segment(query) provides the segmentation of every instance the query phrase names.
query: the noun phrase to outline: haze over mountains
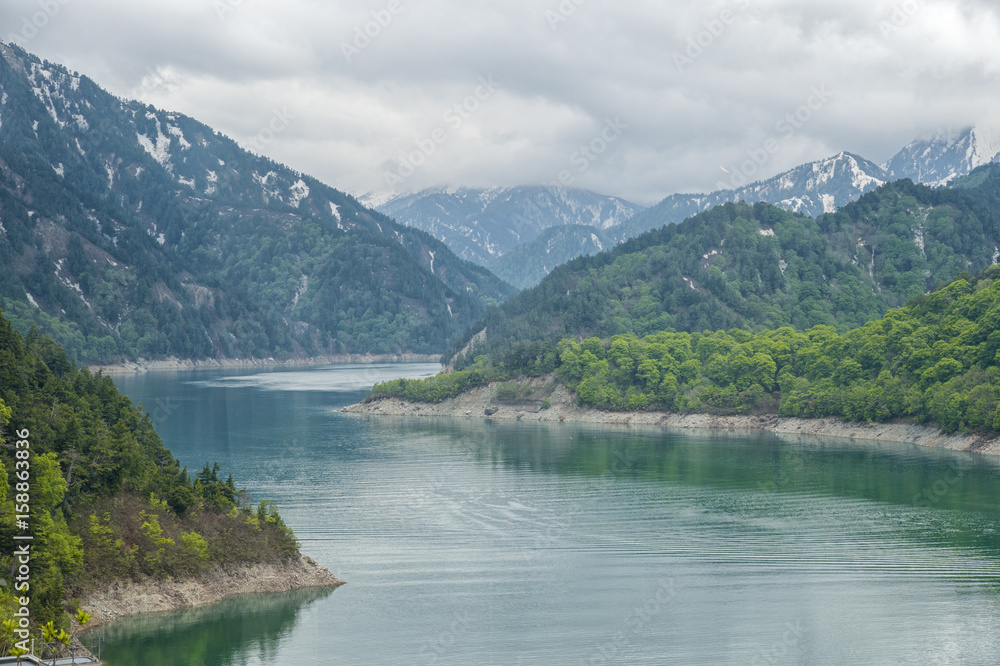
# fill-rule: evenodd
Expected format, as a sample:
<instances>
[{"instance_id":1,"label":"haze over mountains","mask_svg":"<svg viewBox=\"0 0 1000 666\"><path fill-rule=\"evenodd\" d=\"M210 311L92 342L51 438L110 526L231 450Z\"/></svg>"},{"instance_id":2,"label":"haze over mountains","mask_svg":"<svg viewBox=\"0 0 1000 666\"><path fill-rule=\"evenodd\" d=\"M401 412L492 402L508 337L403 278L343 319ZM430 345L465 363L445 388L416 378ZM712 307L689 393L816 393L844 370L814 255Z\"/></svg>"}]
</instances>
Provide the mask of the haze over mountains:
<instances>
[{"instance_id":1,"label":"haze over mountains","mask_svg":"<svg viewBox=\"0 0 1000 666\"><path fill-rule=\"evenodd\" d=\"M491 310L453 350L455 368L462 368L484 353L500 364L508 354L520 359L551 353L558 339L606 338L629 332L641 337L662 331L753 330L791 326L799 330L825 324L842 331L859 326L927 293L965 271L975 274L1000 261L1000 164L986 165L944 188L934 189L903 180L887 184L836 211L814 219L764 203L726 203L677 223L649 231L597 255L577 258L556 268L541 283Z\"/></svg>"},{"instance_id":2,"label":"haze over mountains","mask_svg":"<svg viewBox=\"0 0 1000 666\"><path fill-rule=\"evenodd\" d=\"M241 149L236 143L194 119L109 95L89 79L10 46L0 45L0 263L0 301L6 314L21 330L37 323L81 361L108 361L125 358L283 357L343 353L436 352L483 313L486 304L508 298L515 291L483 268L457 258L445 245L424 232L400 225L315 179Z\"/></svg>"},{"instance_id":3,"label":"haze over mountains","mask_svg":"<svg viewBox=\"0 0 1000 666\"><path fill-rule=\"evenodd\" d=\"M457 341L495 305L544 280L556 267L582 255L602 253L596 268L616 244L735 200L770 203L788 212L783 227L801 230L838 257L833 292L822 297L789 287L816 277L809 265L795 270L806 278L780 278L804 256L822 259L794 233L775 246L763 244L769 260L726 259L730 250L693 222L701 241L664 250L676 269L704 255L699 273L656 272L667 282L646 294L633 287L644 280L645 255L618 264L606 299L592 293L573 305L584 318L609 317L620 323L640 315L645 323L694 322L755 323L758 317L738 313L728 281L737 280L744 300L754 301L742 273L766 274L771 294L761 302L770 318L804 308L836 312L844 284L867 304L850 317L862 321L962 270L980 267L1000 256L994 216L983 203L995 188L978 183L971 198L898 184L873 199L858 199L897 177L972 188L962 177L978 166L999 161L1000 134L980 128L914 142L881 166L848 152L798 167L768 180L704 195L674 195L651 207L584 190L537 187L427 190L409 195L363 198L383 213L304 174L254 154L194 119L109 95L89 79L8 45L0 45L0 263L0 306L19 330L38 325L83 362L146 358L286 358L336 354L439 353ZM558 286L567 303L544 304L538 312L560 312L595 276L574 273L587 263L567 267L572 284ZM689 292L716 289L696 316L682 309ZM764 234L774 213L755 208L750 218ZM884 207L905 216L905 228L889 228ZM386 212L427 231L395 223ZM510 340L531 331L509 328ZM819 216L819 230L811 228L808 216Z\"/></svg>"},{"instance_id":4,"label":"haze over mountains","mask_svg":"<svg viewBox=\"0 0 1000 666\"><path fill-rule=\"evenodd\" d=\"M729 186L707 194L673 194L651 207L623 202L635 209L635 214L619 222L617 217L603 217L595 224L591 210L579 206L562 209L556 215L543 208L536 208L533 229L557 228L563 225L589 225L602 232L600 247L606 247L606 241L618 242L666 224L676 223L726 202L765 202L812 217L833 212L885 183L905 178L935 187L951 182L982 165L1000 160L1000 130L970 127L956 133L945 133L912 142L885 163L877 164L847 151L823 160L804 164L770 178L736 187L742 174L731 176ZM513 227L522 224L492 205L491 197L481 196L474 207L463 208L441 203L442 188L389 197L368 194L367 202L403 223L430 232L462 256L490 268L518 287L533 286L547 271L569 258L599 251L598 243L581 243L579 229L551 230L540 244L529 233ZM502 261L498 259L516 245L493 244L488 253L467 253L467 238L517 238L517 253ZM580 199L601 196L575 189L566 195ZM745 171L752 174L760 167L749 161ZM757 158L766 164L767 156ZM533 188L515 188L527 192ZM608 201L622 201L606 196Z\"/></svg>"},{"instance_id":5,"label":"haze over mountains","mask_svg":"<svg viewBox=\"0 0 1000 666\"><path fill-rule=\"evenodd\" d=\"M550 227L573 224L590 226L602 230L618 227L646 207L623 199L578 189L563 189L547 186L523 186L481 189L459 188L433 188L401 195L371 194L359 198L361 202L409 226L423 230L446 243L460 257L487 266L515 246L529 242Z\"/></svg>"}]
</instances>

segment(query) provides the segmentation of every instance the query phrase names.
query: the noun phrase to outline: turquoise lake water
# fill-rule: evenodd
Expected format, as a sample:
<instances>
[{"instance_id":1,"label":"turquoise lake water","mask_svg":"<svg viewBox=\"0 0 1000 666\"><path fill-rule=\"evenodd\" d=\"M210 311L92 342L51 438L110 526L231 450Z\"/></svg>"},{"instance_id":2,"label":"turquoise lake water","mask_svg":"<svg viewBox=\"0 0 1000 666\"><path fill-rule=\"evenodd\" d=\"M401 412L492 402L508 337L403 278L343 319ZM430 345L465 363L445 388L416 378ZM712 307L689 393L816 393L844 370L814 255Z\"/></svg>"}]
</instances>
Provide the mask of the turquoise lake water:
<instances>
[{"instance_id":1,"label":"turquoise lake water","mask_svg":"<svg viewBox=\"0 0 1000 666\"><path fill-rule=\"evenodd\" d=\"M115 379L122 390L150 411L167 446L193 471L216 459L256 500L272 499L302 542L302 550L349 583L338 590L235 598L215 606L121 621L106 628L102 653L109 666L244 666L361 664L1000 664L1000 459L899 445L742 432L704 432L569 424L356 416L335 411L364 397L366 388L387 377L433 375L437 365L338 366L301 370L158 373Z\"/></svg>"}]
</instances>

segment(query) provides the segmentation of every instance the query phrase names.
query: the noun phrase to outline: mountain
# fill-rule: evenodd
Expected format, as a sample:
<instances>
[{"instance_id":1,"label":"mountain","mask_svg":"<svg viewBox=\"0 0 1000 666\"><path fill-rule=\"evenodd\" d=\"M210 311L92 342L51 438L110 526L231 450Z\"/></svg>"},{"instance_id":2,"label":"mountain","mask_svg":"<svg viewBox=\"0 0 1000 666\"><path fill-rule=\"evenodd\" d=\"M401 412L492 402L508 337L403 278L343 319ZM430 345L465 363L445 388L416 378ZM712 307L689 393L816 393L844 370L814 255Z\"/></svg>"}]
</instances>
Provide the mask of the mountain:
<instances>
[{"instance_id":1,"label":"mountain","mask_svg":"<svg viewBox=\"0 0 1000 666\"><path fill-rule=\"evenodd\" d=\"M636 215L622 226L621 235L625 239L666 224L675 223L724 203L742 201L748 203L766 202L787 210L813 217L834 211L890 180L881 167L863 158L845 152L827 159L801 165L764 181L760 181L737 189L720 190L709 194L673 194L658 204Z\"/></svg>"},{"instance_id":2,"label":"mountain","mask_svg":"<svg viewBox=\"0 0 1000 666\"><path fill-rule=\"evenodd\" d=\"M619 240L612 234L613 230L603 230L592 226L567 224L548 228L532 241L518 245L511 249L488 265L492 272L516 287L523 289L535 286L557 266L577 257L594 254L615 246Z\"/></svg>"},{"instance_id":3,"label":"mountain","mask_svg":"<svg viewBox=\"0 0 1000 666\"><path fill-rule=\"evenodd\" d=\"M340 353L437 352L484 312L485 305L507 299L515 290L482 268L458 258L442 243L424 232L400 225L313 178L241 149L235 142L194 119L109 95L86 77L38 59L19 48L0 44L0 259L5 270L0 277L0 305L21 331L38 324L80 361L105 362L126 358L285 357Z\"/></svg>"},{"instance_id":4,"label":"mountain","mask_svg":"<svg viewBox=\"0 0 1000 666\"><path fill-rule=\"evenodd\" d=\"M578 258L553 270L540 284L488 312L449 353L458 369L466 366L476 355L487 354L494 358L517 353L533 343L631 333L642 336L657 332L794 327L802 330L821 323L843 330L861 325L967 271L979 272L1000 258L1000 165L990 165L970 174L962 189L934 189L904 180L882 186L836 212L814 219L766 204L726 203L676 224L661 227L594 256Z\"/></svg>"},{"instance_id":5,"label":"mountain","mask_svg":"<svg viewBox=\"0 0 1000 666\"><path fill-rule=\"evenodd\" d=\"M508 188L472 189L468 188L434 188L402 195L369 194L361 198L362 202L410 227L423 230L442 241L460 257L487 266L515 246L530 242L546 229L563 225L585 225L607 230L618 226L641 210L643 206L615 197L600 195L586 190L523 186Z\"/></svg>"},{"instance_id":6,"label":"mountain","mask_svg":"<svg viewBox=\"0 0 1000 666\"><path fill-rule=\"evenodd\" d=\"M767 202L784 209L814 217L837 210L887 182L906 179L933 187L943 186L985 164L1000 161L1000 130L981 127L971 127L953 135L938 135L932 138L913 141L888 161L880 165L846 152L827 159L801 165L769 179L738 188L721 190L707 194L674 194L636 216L622 225L619 237L628 238L669 223L675 223L727 201Z\"/></svg>"},{"instance_id":7,"label":"mountain","mask_svg":"<svg viewBox=\"0 0 1000 666\"><path fill-rule=\"evenodd\" d=\"M1000 334L1000 267L992 266L976 276L968 274L859 328L840 334L825 325L798 332L788 327L759 331L656 332L642 338L630 333L604 339L566 340L523 346L493 365L482 355L470 368L421 380L396 380L376 385L366 404L376 403L371 413L391 413L377 402L388 396L410 402L438 403L472 389L493 383L491 402L517 412L533 403L548 410L558 382L565 385L577 404L608 411L662 411L705 414L775 416L809 418L838 417L845 420L870 423L901 419L935 426L946 433L967 432L966 445L978 451L1000 432Z\"/></svg>"},{"instance_id":8,"label":"mountain","mask_svg":"<svg viewBox=\"0 0 1000 666\"><path fill-rule=\"evenodd\" d=\"M891 179L906 178L935 187L945 185L985 164L1000 161L1000 128L970 127L956 134L942 133L930 138L915 140L882 166Z\"/></svg>"}]
</instances>

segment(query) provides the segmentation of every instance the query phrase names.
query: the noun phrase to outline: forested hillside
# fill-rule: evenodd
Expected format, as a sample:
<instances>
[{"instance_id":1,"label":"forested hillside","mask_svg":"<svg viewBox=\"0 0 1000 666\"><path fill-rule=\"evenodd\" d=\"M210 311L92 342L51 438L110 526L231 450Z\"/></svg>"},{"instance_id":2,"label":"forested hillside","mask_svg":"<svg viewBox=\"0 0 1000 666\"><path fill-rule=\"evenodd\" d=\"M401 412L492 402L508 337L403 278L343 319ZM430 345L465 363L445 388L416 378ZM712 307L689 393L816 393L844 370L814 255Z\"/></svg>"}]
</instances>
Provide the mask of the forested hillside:
<instances>
[{"instance_id":1,"label":"forested hillside","mask_svg":"<svg viewBox=\"0 0 1000 666\"><path fill-rule=\"evenodd\" d=\"M246 494L238 489L231 478L222 479L218 466L207 466L192 478L163 445L146 413L133 407L130 400L119 393L110 379L77 368L53 340L33 333L23 338L0 316L0 568L13 571L16 535L31 536L30 594L16 593L11 584L0 589L0 615L13 618L16 596L30 597L31 617L40 625L49 621L68 629L68 600L112 580L191 575L218 563L279 561L297 554L297 542L269 501L250 507ZM0 637L10 648L12 636L6 629Z\"/></svg>"},{"instance_id":2,"label":"forested hillside","mask_svg":"<svg viewBox=\"0 0 1000 666\"><path fill-rule=\"evenodd\" d=\"M859 326L954 278L961 270L977 273L1000 259L1000 230L996 202L1000 188L1000 167L993 165L979 169L952 189L931 189L905 180L883 186L837 212L814 219L790 213L767 204L725 204L680 223L652 231L599 255L579 258L554 270L542 283L487 313L452 350L455 368L467 367L481 353L497 358L529 343L631 334L641 337L661 331L695 332L735 328L751 330L789 326L802 330L822 324L842 332ZM470 339L485 330L485 341L469 346Z\"/></svg>"},{"instance_id":3,"label":"forested hillside","mask_svg":"<svg viewBox=\"0 0 1000 666\"><path fill-rule=\"evenodd\" d=\"M483 356L469 369L424 380L399 380L375 386L373 397L392 396L414 401L437 402L472 387L500 380L553 373L577 395L580 404L616 411L653 409L682 412L726 414L773 414L808 418L834 416L856 421L884 421L903 418L936 425L946 432L967 431L994 433L1000 429L1000 267L992 266L977 277L967 274L930 294L917 296L904 308L891 310L882 318L841 334L833 326L819 325L800 332L788 326L754 333L736 329L692 333L660 332L641 337L631 334L521 346L491 365ZM499 385L497 398L517 396L516 385Z\"/></svg>"},{"instance_id":4,"label":"forested hillside","mask_svg":"<svg viewBox=\"0 0 1000 666\"><path fill-rule=\"evenodd\" d=\"M501 302L515 291L483 268L458 259L445 245L421 231L404 227L314 179L241 149L235 142L190 118L111 96L86 77L38 59L16 47L0 44L0 266L0 302L17 328L25 332L33 323L65 345L73 359L89 362L107 362L127 358L284 357L342 353L437 352L483 313L486 304Z\"/></svg>"},{"instance_id":5,"label":"forested hillside","mask_svg":"<svg viewBox=\"0 0 1000 666\"><path fill-rule=\"evenodd\" d=\"M495 274L521 290L536 286L556 267L579 256L592 255L615 246L618 241L613 231L605 231L592 226L572 224L567 224L547 229L531 242L519 244L488 265Z\"/></svg>"}]
</instances>

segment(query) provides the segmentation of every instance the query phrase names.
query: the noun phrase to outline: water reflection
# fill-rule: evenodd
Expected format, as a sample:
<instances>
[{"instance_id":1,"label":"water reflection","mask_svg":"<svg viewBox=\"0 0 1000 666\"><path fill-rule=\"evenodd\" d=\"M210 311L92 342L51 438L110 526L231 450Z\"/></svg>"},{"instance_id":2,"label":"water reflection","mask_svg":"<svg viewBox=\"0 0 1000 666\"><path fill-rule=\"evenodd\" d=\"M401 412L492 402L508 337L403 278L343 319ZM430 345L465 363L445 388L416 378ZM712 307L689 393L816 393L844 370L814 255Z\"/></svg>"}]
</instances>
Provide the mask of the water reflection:
<instances>
[{"instance_id":1,"label":"water reflection","mask_svg":"<svg viewBox=\"0 0 1000 666\"><path fill-rule=\"evenodd\" d=\"M1000 558L1000 531L996 519L1000 511L1000 458L896 443L853 442L845 439L779 435L758 431L729 432L556 423L535 423L405 417L369 418L369 425L379 437L399 439L404 431L409 442L427 440L485 463L513 470L528 470L537 473L635 481L663 485L749 492L757 504L743 507L747 518L795 506L796 495L818 507L827 496L832 506L846 499L875 502L902 507L891 514L899 523L892 526L911 538L939 545L978 549ZM818 518L827 527L834 526L839 518L834 512ZM767 502L769 495L786 496L785 501Z\"/></svg>"},{"instance_id":2,"label":"water reflection","mask_svg":"<svg viewBox=\"0 0 1000 666\"><path fill-rule=\"evenodd\" d=\"M207 666L298 664L576 664L614 648L618 663L718 664L723 663L1000 663L1000 546L997 542L1000 466L996 459L911 446L810 438L785 439L759 432L664 431L658 428L426 418L365 418L336 411L364 395L332 388L355 386L354 370L329 368L311 374L248 372L255 380L232 380L227 372L140 376L122 382L133 399L164 407L156 426L167 444L190 469L216 459L258 498L274 499L308 554L350 583L334 595L297 608L294 619L280 604L270 617L247 617L235 606L231 622L247 631L227 647L186 663L171 656L217 639L200 631L201 620L180 626L168 614L114 640L115 666L203 663ZM636 626L635 608L646 603L664 579L676 593L622 645L614 643L617 632Z\"/></svg>"},{"instance_id":3,"label":"water reflection","mask_svg":"<svg viewBox=\"0 0 1000 666\"><path fill-rule=\"evenodd\" d=\"M333 593L333 589L296 591L279 595L244 595L225 600L217 604L175 612L135 616L113 623L84 635L84 644L96 643L103 638L102 658L109 664L116 666L201 666L208 664L235 666L249 663L276 664L282 643L296 624L303 610L314 602Z\"/></svg>"}]
</instances>

